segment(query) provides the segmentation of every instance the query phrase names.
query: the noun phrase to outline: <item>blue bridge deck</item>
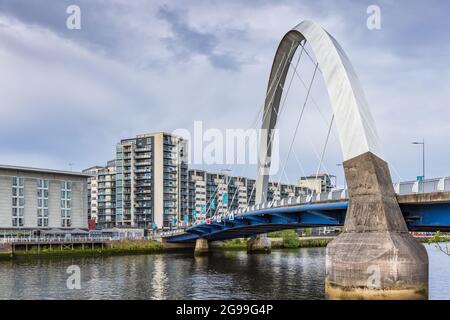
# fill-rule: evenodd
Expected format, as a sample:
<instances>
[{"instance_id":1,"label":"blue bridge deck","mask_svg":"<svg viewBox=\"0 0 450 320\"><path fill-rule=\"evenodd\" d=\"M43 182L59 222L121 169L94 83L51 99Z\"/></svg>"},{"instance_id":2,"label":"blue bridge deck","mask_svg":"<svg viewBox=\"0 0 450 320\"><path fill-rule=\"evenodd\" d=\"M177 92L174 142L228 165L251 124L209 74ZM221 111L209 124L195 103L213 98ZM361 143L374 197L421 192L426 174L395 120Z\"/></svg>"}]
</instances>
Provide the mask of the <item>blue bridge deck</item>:
<instances>
[{"instance_id":1,"label":"blue bridge deck","mask_svg":"<svg viewBox=\"0 0 450 320\"><path fill-rule=\"evenodd\" d=\"M207 223L198 224L186 229L186 233L165 238L169 242L191 242L199 238L204 238L211 241L256 236L254 235L280 230L306 227L329 226L343 226L345 219L348 201L327 201L319 203L297 204L263 209L239 213L232 217L225 215L218 220L213 218ZM410 201L406 199L403 201L399 200L400 207L408 227L412 231L432 231L439 230L443 231L450 230L450 201L432 201L418 200Z\"/></svg>"}]
</instances>

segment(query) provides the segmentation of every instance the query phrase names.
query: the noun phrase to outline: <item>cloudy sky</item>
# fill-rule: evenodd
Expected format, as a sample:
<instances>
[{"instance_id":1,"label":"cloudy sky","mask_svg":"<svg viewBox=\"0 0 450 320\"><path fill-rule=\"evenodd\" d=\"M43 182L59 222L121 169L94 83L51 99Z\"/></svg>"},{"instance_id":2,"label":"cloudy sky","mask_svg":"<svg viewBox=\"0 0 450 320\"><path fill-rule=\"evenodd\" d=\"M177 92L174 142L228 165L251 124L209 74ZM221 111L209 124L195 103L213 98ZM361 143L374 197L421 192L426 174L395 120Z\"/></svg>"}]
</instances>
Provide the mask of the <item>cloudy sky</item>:
<instances>
[{"instance_id":1,"label":"cloudy sky","mask_svg":"<svg viewBox=\"0 0 450 320\"><path fill-rule=\"evenodd\" d=\"M114 157L115 144L121 139L147 132L175 130L181 128L192 130L194 120L201 120L205 129L249 128L264 100L269 71L278 42L287 31L301 21L307 19L317 21L338 40L352 61L364 88L377 125L385 157L390 163L394 180L409 180L421 174L421 149L410 142L425 138L427 150L427 177L450 175L450 43L448 14L450 7L448 1L355 1L296 0L292 1L196 0L185 1L128 0L0 0L0 163L61 169L68 169L71 162L75 171L101 164ZM319 114L312 109L302 123L294 147L296 155L286 162L287 179L294 181L301 173L314 173L327 129L326 120L330 113ZM293 83L294 94L280 123L281 134L280 155L287 154L292 129L297 121L296 105L301 104L301 83ZM325 159L325 167L329 172L338 174L338 183L342 183L342 174L336 164L342 161L336 133L334 128ZM66 26L66 7L76 3L81 9L81 30L69 30ZM377 4L381 10L381 30L369 30L366 25L368 5ZM319 81L315 89L316 101L326 105L326 94ZM235 168L235 174L254 176L254 168Z\"/></svg>"}]
</instances>

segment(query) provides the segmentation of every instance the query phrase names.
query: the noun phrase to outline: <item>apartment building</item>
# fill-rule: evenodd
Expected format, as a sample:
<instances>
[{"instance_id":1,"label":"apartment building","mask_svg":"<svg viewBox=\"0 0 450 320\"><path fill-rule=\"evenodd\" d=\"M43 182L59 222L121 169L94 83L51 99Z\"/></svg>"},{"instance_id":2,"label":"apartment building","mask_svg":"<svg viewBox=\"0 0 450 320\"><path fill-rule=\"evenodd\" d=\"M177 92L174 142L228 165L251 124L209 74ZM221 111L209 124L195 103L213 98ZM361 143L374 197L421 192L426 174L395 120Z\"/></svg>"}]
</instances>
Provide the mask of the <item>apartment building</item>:
<instances>
[{"instance_id":1,"label":"apartment building","mask_svg":"<svg viewBox=\"0 0 450 320\"><path fill-rule=\"evenodd\" d=\"M107 166L96 166L83 171L92 175L89 179L89 216L96 221L99 228L128 227L151 229L169 229L184 225L196 219L204 219L216 214L222 214L235 209L245 208L255 204L255 180L246 177L229 175L223 172L215 173L197 169L188 170L187 158L188 154L187 143L183 138L163 132L137 135L136 137L121 140L116 146L116 159L108 162ZM307 194L307 188L294 185L270 182L267 197L268 201Z\"/></svg>"},{"instance_id":2,"label":"apartment building","mask_svg":"<svg viewBox=\"0 0 450 320\"><path fill-rule=\"evenodd\" d=\"M290 184L286 184L274 182L269 182L267 200L270 201L276 201L280 200L284 198L295 197L302 195L307 194L309 190L308 188L298 186Z\"/></svg>"},{"instance_id":3,"label":"apartment building","mask_svg":"<svg viewBox=\"0 0 450 320\"><path fill-rule=\"evenodd\" d=\"M98 172L105 168L101 166L94 166L89 168L82 171L84 173L89 175L87 182L87 187L88 193L87 197L88 201L88 209L87 211L88 215L88 219L93 219L96 223L98 219L98 200L97 196L98 192L98 180L97 176Z\"/></svg>"},{"instance_id":4,"label":"apartment building","mask_svg":"<svg viewBox=\"0 0 450 320\"><path fill-rule=\"evenodd\" d=\"M88 224L88 205L87 198L88 194L87 187L88 174L74 172L4 165L0 165L0 234L5 235L12 235L26 232L30 235L53 228L66 229L82 228L87 230Z\"/></svg>"},{"instance_id":5,"label":"apartment building","mask_svg":"<svg viewBox=\"0 0 450 320\"><path fill-rule=\"evenodd\" d=\"M250 197L253 198L253 203L254 201L255 192L252 187L249 193L249 189L247 185L250 179L245 177L236 176L232 176L234 177L230 177L230 181L228 189L229 196L229 206L230 210L245 208L249 205ZM253 195L252 193L253 190Z\"/></svg>"},{"instance_id":6,"label":"apartment building","mask_svg":"<svg viewBox=\"0 0 450 320\"><path fill-rule=\"evenodd\" d=\"M206 211L202 208L206 209L207 201L207 193L206 189L207 171L194 169L188 172L189 177L188 180L189 187L188 188L188 220L191 221L195 218L202 219L206 219ZM192 216L195 215L195 217Z\"/></svg>"},{"instance_id":7,"label":"apartment building","mask_svg":"<svg viewBox=\"0 0 450 320\"><path fill-rule=\"evenodd\" d=\"M329 192L335 187L336 183L336 176L327 174L320 174L318 175L312 175L300 178L298 182L298 186L309 189L316 193L325 192Z\"/></svg>"},{"instance_id":8,"label":"apartment building","mask_svg":"<svg viewBox=\"0 0 450 320\"><path fill-rule=\"evenodd\" d=\"M91 175L88 180L88 216L95 221L98 228L113 228L116 224L116 171L115 160L110 160L105 167L99 166L95 166L82 171Z\"/></svg>"},{"instance_id":9,"label":"apartment building","mask_svg":"<svg viewBox=\"0 0 450 320\"><path fill-rule=\"evenodd\" d=\"M255 204L255 179L238 176L232 176L222 173L211 173L203 170L193 169L189 171L189 200L188 202L190 219L204 219L213 215L225 213L231 210L245 208ZM288 184L271 183L269 185L269 191L267 197L267 201L278 200L284 198L297 196L308 193L306 188Z\"/></svg>"},{"instance_id":10,"label":"apartment building","mask_svg":"<svg viewBox=\"0 0 450 320\"><path fill-rule=\"evenodd\" d=\"M188 190L187 143L183 138L167 133L161 132L138 135L134 138L120 140L116 147L116 225L121 226L127 226L143 228L169 229L179 224L184 218L183 213L188 211Z\"/></svg>"}]
</instances>

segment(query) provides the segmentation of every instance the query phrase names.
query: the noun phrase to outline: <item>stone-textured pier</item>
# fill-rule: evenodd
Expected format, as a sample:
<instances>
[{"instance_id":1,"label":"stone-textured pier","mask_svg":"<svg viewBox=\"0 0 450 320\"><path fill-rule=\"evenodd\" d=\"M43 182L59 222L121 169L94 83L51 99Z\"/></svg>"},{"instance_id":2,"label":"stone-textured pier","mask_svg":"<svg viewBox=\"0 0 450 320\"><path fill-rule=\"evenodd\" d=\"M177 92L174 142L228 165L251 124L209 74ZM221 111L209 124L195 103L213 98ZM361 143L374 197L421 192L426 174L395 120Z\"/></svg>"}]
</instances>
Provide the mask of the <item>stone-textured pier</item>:
<instances>
[{"instance_id":1,"label":"stone-textured pier","mask_svg":"<svg viewBox=\"0 0 450 320\"><path fill-rule=\"evenodd\" d=\"M345 173L348 185L349 195L349 205L343 233L330 243L327 247L326 296L331 299L428 299L428 257L424 246L410 235L400 210L393 187L387 163L372 153L368 152L344 162Z\"/></svg>"}]
</instances>

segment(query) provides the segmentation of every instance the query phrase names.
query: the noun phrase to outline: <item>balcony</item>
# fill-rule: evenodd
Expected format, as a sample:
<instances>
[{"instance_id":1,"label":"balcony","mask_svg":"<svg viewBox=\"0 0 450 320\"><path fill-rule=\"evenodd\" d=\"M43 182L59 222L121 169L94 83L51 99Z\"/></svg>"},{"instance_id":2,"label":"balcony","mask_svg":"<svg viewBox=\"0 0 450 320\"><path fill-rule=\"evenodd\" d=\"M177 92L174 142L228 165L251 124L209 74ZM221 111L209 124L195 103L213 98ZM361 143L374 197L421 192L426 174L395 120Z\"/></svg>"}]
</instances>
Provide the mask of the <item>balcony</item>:
<instances>
[{"instance_id":1,"label":"balcony","mask_svg":"<svg viewBox=\"0 0 450 320\"><path fill-rule=\"evenodd\" d=\"M150 174L138 174L140 175L136 175L136 179L139 180L150 180L152 179L152 175Z\"/></svg>"},{"instance_id":2,"label":"balcony","mask_svg":"<svg viewBox=\"0 0 450 320\"><path fill-rule=\"evenodd\" d=\"M135 207L138 208L151 208L152 206L153 205L149 202L141 202L143 203L139 203L135 204Z\"/></svg>"},{"instance_id":3,"label":"balcony","mask_svg":"<svg viewBox=\"0 0 450 320\"><path fill-rule=\"evenodd\" d=\"M175 195L166 195L163 197L164 201L176 201L178 197Z\"/></svg>"},{"instance_id":4,"label":"balcony","mask_svg":"<svg viewBox=\"0 0 450 320\"><path fill-rule=\"evenodd\" d=\"M151 201L152 199L152 197L148 196L137 196L136 199L138 201Z\"/></svg>"},{"instance_id":5,"label":"balcony","mask_svg":"<svg viewBox=\"0 0 450 320\"><path fill-rule=\"evenodd\" d=\"M168 152L164 152L163 154L163 158L166 159L177 159L177 153Z\"/></svg>"},{"instance_id":6,"label":"balcony","mask_svg":"<svg viewBox=\"0 0 450 320\"><path fill-rule=\"evenodd\" d=\"M135 159L149 159L153 156L152 155L151 153L144 153L140 154L136 154L135 156Z\"/></svg>"},{"instance_id":7,"label":"balcony","mask_svg":"<svg viewBox=\"0 0 450 320\"><path fill-rule=\"evenodd\" d=\"M167 180L177 180L178 176L173 174L164 174L164 179Z\"/></svg>"},{"instance_id":8,"label":"balcony","mask_svg":"<svg viewBox=\"0 0 450 320\"><path fill-rule=\"evenodd\" d=\"M164 147L169 146L175 147L174 146L176 145L176 141L170 138L164 138L163 143L166 146Z\"/></svg>"},{"instance_id":9,"label":"balcony","mask_svg":"<svg viewBox=\"0 0 450 320\"><path fill-rule=\"evenodd\" d=\"M135 163L135 166L151 166L152 162L151 164L151 161L139 161Z\"/></svg>"},{"instance_id":10,"label":"balcony","mask_svg":"<svg viewBox=\"0 0 450 320\"><path fill-rule=\"evenodd\" d=\"M150 182L140 182L136 184L136 187L151 187L152 185L152 183Z\"/></svg>"},{"instance_id":11,"label":"balcony","mask_svg":"<svg viewBox=\"0 0 450 320\"><path fill-rule=\"evenodd\" d=\"M145 209L143 210L136 210L136 215L141 214L146 214L144 215L152 214L152 210L150 209Z\"/></svg>"},{"instance_id":12,"label":"balcony","mask_svg":"<svg viewBox=\"0 0 450 320\"><path fill-rule=\"evenodd\" d=\"M175 188L177 187L177 183L169 180L165 180L164 178L164 181L163 186L166 188Z\"/></svg>"},{"instance_id":13,"label":"balcony","mask_svg":"<svg viewBox=\"0 0 450 320\"><path fill-rule=\"evenodd\" d=\"M149 188L144 189L140 188L142 189L137 189L135 190L135 194L151 194L152 192L153 191Z\"/></svg>"}]
</instances>

